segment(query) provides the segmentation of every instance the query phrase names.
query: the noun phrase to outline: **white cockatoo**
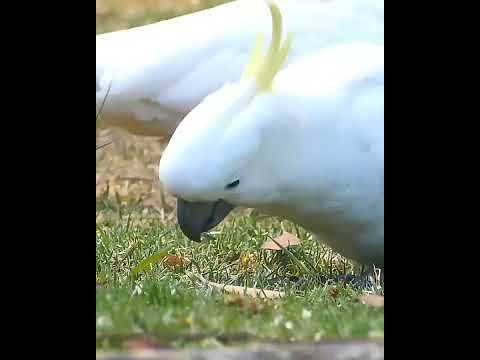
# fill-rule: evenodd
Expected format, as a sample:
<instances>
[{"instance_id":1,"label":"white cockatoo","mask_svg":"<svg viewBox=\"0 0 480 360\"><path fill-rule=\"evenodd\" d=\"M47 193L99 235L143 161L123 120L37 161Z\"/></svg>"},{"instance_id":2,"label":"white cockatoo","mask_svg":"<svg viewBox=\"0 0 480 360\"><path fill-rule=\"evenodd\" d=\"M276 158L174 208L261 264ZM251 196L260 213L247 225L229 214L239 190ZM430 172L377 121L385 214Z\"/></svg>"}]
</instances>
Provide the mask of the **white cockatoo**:
<instances>
[{"instance_id":1,"label":"white cockatoo","mask_svg":"<svg viewBox=\"0 0 480 360\"><path fill-rule=\"evenodd\" d=\"M244 78L237 82L227 84L207 97L184 118L173 135L160 160L159 173L161 182L178 200L177 218L181 229L190 239L198 241L201 235L221 222L234 206L255 208L265 213L294 221L304 227L341 254L366 265L373 264L381 268L384 264L384 46L360 41L329 46L280 70L289 52L295 48L297 37L289 37L282 43L280 10L268 1L273 21L273 39L266 55L262 56L258 47Z\"/></svg>"},{"instance_id":2,"label":"white cockatoo","mask_svg":"<svg viewBox=\"0 0 480 360\"><path fill-rule=\"evenodd\" d=\"M96 35L96 95L97 111L108 93L108 98L102 111L99 126L113 126L122 127L136 134L170 137L181 119L207 96L228 82L237 81L241 78L243 68L247 65L257 34L265 33L265 45L270 41L270 22L268 10L260 0L236 0L213 8L148 25L125 30ZM295 46L291 49L287 63L294 62L297 58L314 53L323 48L342 43L357 41L383 44L384 0L277 0L284 15L284 28L295 36Z\"/></svg>"}]
</instances>

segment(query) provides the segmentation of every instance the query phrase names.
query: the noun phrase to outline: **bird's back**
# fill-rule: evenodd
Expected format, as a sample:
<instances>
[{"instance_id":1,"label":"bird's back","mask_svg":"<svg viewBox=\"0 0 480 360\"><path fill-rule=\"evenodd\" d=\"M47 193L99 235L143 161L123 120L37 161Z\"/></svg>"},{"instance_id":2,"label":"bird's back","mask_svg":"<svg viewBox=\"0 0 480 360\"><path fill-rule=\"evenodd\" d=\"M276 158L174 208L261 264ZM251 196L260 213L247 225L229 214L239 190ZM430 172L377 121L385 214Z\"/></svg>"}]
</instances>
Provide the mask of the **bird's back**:
<instances>
[{"instance_id":1,"label":"bird's back","mask_svg":"<svg viewBox=\"0 0 480 360\"><path fill-rule=\"evenodd\" d=\"M105 96L107 89L111 84L109 97L103 112L103 118L114 124L120 120L133 126L137 122L150 122L147 131L172 132L182 117L212 92L227 82L238 80L242 75L254 46L256 36L260 33L265 34L265 44L269 42L271 21L267 6L260 0L238 0L211 9L136 28L99 35L96 39L97 91L97 109ZM335 43L360 40L383 43L383 9L383 1L367 1L361 5L355 0L309 1L278 0L279 5L285 20L285 31L293 32L294 44L288 62L294 62L299 58Z\"/></svg>"}]
</instances>

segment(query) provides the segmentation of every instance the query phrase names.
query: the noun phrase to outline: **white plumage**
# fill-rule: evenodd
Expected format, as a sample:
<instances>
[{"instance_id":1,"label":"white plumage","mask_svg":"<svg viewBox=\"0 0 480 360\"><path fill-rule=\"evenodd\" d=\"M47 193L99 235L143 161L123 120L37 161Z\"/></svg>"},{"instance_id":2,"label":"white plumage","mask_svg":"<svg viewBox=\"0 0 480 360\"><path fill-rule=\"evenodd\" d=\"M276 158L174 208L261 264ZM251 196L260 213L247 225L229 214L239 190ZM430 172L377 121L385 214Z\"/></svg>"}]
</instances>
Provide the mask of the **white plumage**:
<instances>
[{"instance_id":1,"label":"white plumage","mask_svg":"<svg viewBox=\"0 0 480 360\"><path fill-rule=\"evenodd\" d=\"M367 264L384 265L384 47L374 42L352 41L342 44L335 42L318 50L315 54L298 59L274 77L272 85L259 83L260 74L270 62L266 60L255 77L228 84L210 95L190 112L177 128L162 157L160 164L160 178L166 188L178 197L178 220L183 231L193 240L199 240L200 234L218 224L235 205L258 208L265 213L289 219L303 226L343 255ZM293 52L302 36L301 32L294 37ZM376 24L380 29L371 33L383 33L383 25Z\"/></svg>"},{"instance_id":2,"label":"white plumage","mask_svg":"<svg viewBox=\"0 0 480 360\"><path fill-rule=\"evenodd\" d=\"M268 10L263 1L253 0L238 0L217 7L150 25L96 36L96 80L97 84L96 101L98 109L111 83L111 89L101 116L103 124L123 127L137 134L170 136L182 118L208 95L228 82L239 80L250 56L257 34L264 33L266 44L270 39L270 20ZM285 29L295 36L295 44L288 59L290 63L303 56L308 55L335 44L362 41L383 44L383 0L279 0L278 3L283 12Z\"/></svg>"}]
</instances>

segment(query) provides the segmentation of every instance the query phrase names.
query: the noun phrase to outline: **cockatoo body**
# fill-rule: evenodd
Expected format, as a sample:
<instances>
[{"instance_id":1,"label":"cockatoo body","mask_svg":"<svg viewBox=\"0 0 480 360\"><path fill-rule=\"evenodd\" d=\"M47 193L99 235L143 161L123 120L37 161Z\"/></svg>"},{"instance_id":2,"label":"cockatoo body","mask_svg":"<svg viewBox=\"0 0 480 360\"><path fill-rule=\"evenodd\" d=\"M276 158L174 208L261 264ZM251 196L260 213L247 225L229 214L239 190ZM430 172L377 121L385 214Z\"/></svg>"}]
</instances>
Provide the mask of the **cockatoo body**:
<instances>
[{"instance_id":1,"label":"cockatoo body","mask_svg":"<svg viewBox=\"0 0 480 360\"><path fill-rule=\"evenodd\" d=\"M384 47L375 43L356 42L328 46L283 68L288 52L295 48L296 36L281 43L281 17L277 6L270 4L273 22L273 39L267 55L259 60L258 54L246 77L237 82L227 84L207 97L186 116L173 135L160 161L160 179L167 189L178 198L178 221L184 233L193 240L199 240L201 234L215 226L236 206L255 208L265 213L294 221L310 231L340 254L366 264L384 265Z\"/></svg>"}]
</instances>

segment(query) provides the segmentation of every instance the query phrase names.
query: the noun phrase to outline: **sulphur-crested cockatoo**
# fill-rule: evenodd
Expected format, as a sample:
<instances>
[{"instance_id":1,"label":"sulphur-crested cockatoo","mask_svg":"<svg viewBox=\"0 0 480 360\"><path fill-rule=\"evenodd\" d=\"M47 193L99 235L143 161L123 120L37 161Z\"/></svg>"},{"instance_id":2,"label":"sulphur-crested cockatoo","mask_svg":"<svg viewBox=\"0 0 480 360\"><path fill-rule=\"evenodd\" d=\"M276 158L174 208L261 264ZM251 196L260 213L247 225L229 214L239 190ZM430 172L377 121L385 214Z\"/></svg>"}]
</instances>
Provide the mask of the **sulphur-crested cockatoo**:
<instances>
[{"instance_id":1,"label":"sulphur-crested cockatoo","mask_svg":"<svg viewBox=\"0 0 480 360\"><path fill-rule=\"evenodd\" d=\"M325 48L314 55L306 57L279 71L290 49L295 47L296 36L281 43L281 17L277 7L269 3L273 20L273 40L265 58L257 51L246 77L235 83L227 84L209 96L187 115L177 128L161 158L159 170L160 180L178 200L177 216L181 229L190 239L198 241L202 233L214 227L236 206L256 208L265 213L294 221L322 239L340 254L365 264L384 266L384 45L361 43L340 44Z\"/></svg>"},{"instance_id":2,"label":"sulphur-crested cockatoo","mask_svg":"<svg viewBox=\"0 0 480 360\"><path fill-rule=\"evenodd\" d=\"M96 36L96 53L97 111L111 86L107 100L101 114L100 126L111 125L122 127L137 134L169 137L183 117L207 96L227 82L239 80L248 61L258 33L265 33L265 45L270 41L270 17L263 1L255 0L237 0L213 8L148 25ZM296 42L289 55L287 62L294 61L299 57L313 53L324 47L346 42L361 41L383 44L384 36L383 28L384 0L277 0L284 15L284 27L295 36Z\"/></svg>"}]
</instances>

